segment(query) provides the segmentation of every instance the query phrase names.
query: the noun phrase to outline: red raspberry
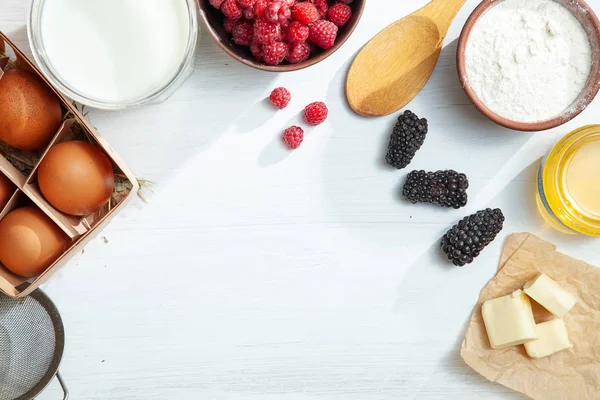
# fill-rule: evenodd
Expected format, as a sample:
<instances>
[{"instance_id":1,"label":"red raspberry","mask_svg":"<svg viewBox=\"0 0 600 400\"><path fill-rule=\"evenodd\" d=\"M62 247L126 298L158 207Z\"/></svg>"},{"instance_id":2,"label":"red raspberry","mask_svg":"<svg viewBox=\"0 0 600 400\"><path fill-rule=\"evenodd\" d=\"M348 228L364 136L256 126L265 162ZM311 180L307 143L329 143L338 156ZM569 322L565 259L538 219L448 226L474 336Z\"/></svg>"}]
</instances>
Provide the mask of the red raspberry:
<instances>
[{"instance_id":1,"label":"red raspberry","mask_svg":"<svg viewBox=\"0 0 600 400\"><path fill-rule=\"evenodd\" d=\"M286 58L292 64L304 61L310 56L310 46L305 42L301 42L303 43L298 43L294 45L290 45L291 50Z\"/></svg>"},{"instance_id":2,"label":"red raspberry","mask_svg":"<svg viewBox=\"0 0 600 400\"><path fill-rule=\"evenodd\" d=\"M352 15L352 9L348 5L340 3L335 3L328 11L328 19L336 25L339 26L343 26L348 22Z\"/></svg>"},{"instance_id":3,"label":"red raspberry","mask_svg":"<svg viewBox=\"0 0 600 400\"><path fill-rule=\"evenodd\" d=\"M287 4L290 8L294 6L295 3L296 5L296 0L283 0L285 4Z\"/></svg>"},{"instance_id":4,"label":"red raspberry","mask_svg":"<svg viewBox=\"0 0 600 400\"><path fill-rule=\"evenodd\" d=\"M263 60L264 56L262 48L262 44L257 41L253 41L250 45L250 50L253 56L258 60Z\"/></svg>"},{"instance_id":5,"label":"red raspberry","mask_svg":"<svg viewBox=\"0 0 600 400\"><path fill-rule=\"evenodd\" d=\"M268 44L277 40L280 34L280 25L272 23L265 20L260 19L255 21L254 28L254 38L262 44Z\"/></svg>"},{"instance_id":6,"label":"red raspberry","mask_svg":"<svg viewBox=\"0 0 600 400\"><path fill-rule=\"evenodd\" d=\"M268 21L272 23L278 23L279 19L279 15L278 14L281 7L283 3L279 1L274 1L270 3L269 3L266 9L264 14L264 18Z\"/></svg>"},{"instance_id":7,"label":"red raspberry","mask_svg":"<svg viewBox=\"0 0 600 400\"><path fill-rule=\"evenodd\" d=\"M283 25L286 24L291 17L291 10L289 6L285 3L283 3L279 11L278 16L278 22Z\"/></svg>"},{"instance_id":8,"label":"red raspberry","mask_svg":"<svg viewBox=\"0 0 600 400\"><path fill-rule=\"evenodd\" d=\"M319 20L314 23L309 29L309 39L322 48L325 49L331 48L333 45L337 36L338 28L333 22L323 20Z\"/></svg>"},{"instance_id":9,"label":"red raspberry","mask_svg":"<svg viewBox=\"0 0 600 400\"><path fill-rule=\"evenodd\" d=\"M278 35L275 41L282 42L286 41L285 40L285 33L283 29L284 28L280 28L279 34Z\"/></svg>"},{"instance_id":10,"label":"red raspberry","mask_svg":"<svg viewBox=\"0 0 600 400\"><path fill-rule=\"evenodd\" d=\"M270 100L272 104L276 107L280 109L284 109L289 103L291 99L291 94L286 88L280 87L273 90L270 95Z\"/></svg>"},{"instance_id":11,"label":"red raspberry","mask_svg":"<svg viewBox=\"0 0 600 400\"><path fill-rule=\"evenodd\" d=\"M320 15L318 11L312 3L308 2L302 3L297 3L293 6L292 11L292 18L304 24L308 24L312 23L318 19L319 19Z\"/></svg>"},{"instance_id":12,"label":"red raspberry","mask_svg":"<svg viewBox=\"0 0 600 400\"><path fill-rule=\"evenodd\" d=\"M286 31L286 38L288 42L293 43L300 43L304 42L308 39L309 33L309 27L297 21L292 21Z\"/></svg>"},{"instance_id":13,"label":"red raspberry","mask_svg":"<svg viewBox=\"0 0 600 400\"><path fill-rule=\"evenodd\" d=\"M287 19L285 21L280 23L280 28L281 26L282 33L284 33L283 31L287 30L291 22L291 20ZM281 41L285 40L282 37Z\"/></svg>"},{"instance_id":14,"label":"red raspberry","mask_svg":"<svg viewBox=\"0 0 600 400\"><path fill-rule=\"evenodd\" d=\"M311 1L315 6L320 14L321 18L325 18L328 10L328 4L327 0L311 0Z\"/></svg>"},{"instance_id":15,"label":"red raspberry","mask_svg":"<svg viewBox=\"0 0 600 400\"><path fill-rule=\"evenodd\" d=\"M224 27L225 31L230 32L232 32L234 28L238 21L232 19L226 18L225 17L224 23Z\"/></svg>"},{"instance_id":16,"label":"red raspberry","mask_svg":"<svg viewBox=\"0 0 600 400\"><path fill-rule=\"evenodd\" d=\"M324 102L314 102L305 107L304 113L304 117L307 123L311 125L315 125L315 126L320 124L326 120L328 114L328 110Z\"/></svg>"},{"instance_id":17,"label":"red raspberry","mask_svg":"<svg viewBox=\"0 0 600 400\"><path fill-rule=\"evenodd\" d=\"M245 46L249 46L253 39L254 32L254 28L253 24L249 21L245 21L240 23L239 23L233 28L232 33L234 42L239 45Z\"/></svg>"},{"instance_id":18,"label":"red raspberry","mask_svg":"<svg viewBox=\"0 0 600 400\"><path fill-rule=\"evenodd\" d=\"M263 16L268 4L266 0L257 0L253 7L255 16L259 18Z\"/></svg>"},{"instance_id":19,"label":"red raspberry","mask_svg":"<svg viewBox=\"0 0 600 400\"><path fill-rule=\"evenodd\" d=\"M251 7L255 4L256 0L237 0L238 5L242 8L247 8Z\"/></svg>"},{"instance_id":20,"label":"red raspberry","mask_svg":"<svg viewBox=\"0 0 600 400\"><path fill-rule=\"evenodd\" d=\"M209 2L214 8L219 9L224 1L225 0L209 0Z\"/></svg>"},{"instance_id":21,"label":"red raspberry","mask_svg":"<svg viewBox=\"0 0 600 400\"><path fill-rule=\"evenodd\" d=\"M263 45L264 61L267 65L275 66L280 64L285 58L289 50L287 44L282 42L275 42Z\"/></svg>"},{"instance_id":22,"label":"red raspberry","mask_svg":"<svg viewBox=\"0 0 600 400\"><path fill-rule=\"evenodd\" d=\"M303 140L304 132L302 128L297 126L293 126L286 129L283 134L283 141L287 144L289 148L293 150L298 148L301 144Z\"/></svg>"},{"instance_id":23,"label":"red raspberry","mask_svg":"<svg viewBox=\"0 0 600 400\"><path fill-rule=\"evenodd\" d=\"M243 14L244 18L248 20L253 20L255 17L254 7L249 7L244 9L243 10Z\"/></svg>"},{"instance_id":24,"label":"red raspberry","mask_svg":"<svg viewBox=\"0 0 600 400\"><path fill-rule=\"evenodd\" d=\"M242 11L235 0L224 0L224 1L221 6L221 12L228 18L236 20L242 17Z\"/></svg>"}]
</instances>

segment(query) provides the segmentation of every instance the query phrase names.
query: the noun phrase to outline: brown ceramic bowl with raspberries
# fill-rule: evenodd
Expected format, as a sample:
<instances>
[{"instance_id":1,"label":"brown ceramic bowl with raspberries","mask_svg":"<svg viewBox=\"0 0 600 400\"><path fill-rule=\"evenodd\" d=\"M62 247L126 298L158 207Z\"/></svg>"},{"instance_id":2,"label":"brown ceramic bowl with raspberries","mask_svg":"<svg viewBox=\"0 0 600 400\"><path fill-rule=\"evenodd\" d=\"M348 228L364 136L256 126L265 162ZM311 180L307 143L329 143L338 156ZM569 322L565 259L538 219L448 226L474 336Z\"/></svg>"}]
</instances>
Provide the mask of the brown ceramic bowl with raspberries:
<instances>
[{"instance_id":1,"label":"brown ceramic bowl with raspberries","mask_svg":"<svg viewBox=\"0 0 600 400\"><path fill-rule=\"evenodd\" d=\"M198 0L201 16L209 33L218 45L229 55L243 64L265 71L282 72L299 70L318 63L336 51L349 37L356 27L364 9L366 0Z\"/></svg>"}]
</instances>

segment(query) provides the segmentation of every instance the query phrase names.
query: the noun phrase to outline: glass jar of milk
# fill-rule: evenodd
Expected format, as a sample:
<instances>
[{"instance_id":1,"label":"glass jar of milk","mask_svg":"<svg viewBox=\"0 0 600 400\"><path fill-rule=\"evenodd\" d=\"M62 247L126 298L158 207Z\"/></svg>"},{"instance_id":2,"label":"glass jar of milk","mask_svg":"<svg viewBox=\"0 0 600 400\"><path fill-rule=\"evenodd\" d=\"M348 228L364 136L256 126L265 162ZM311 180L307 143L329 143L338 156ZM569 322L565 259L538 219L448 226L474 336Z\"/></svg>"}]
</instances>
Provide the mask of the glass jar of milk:
<instances>
[{"instance_id":1,"label":"glass jar of milk","mask_svg":"<svg viewBox=\"0 0 600 400\"><path fill-rule=\"evenodd\" d=\"M28 34L33 54L40 68L51 83L67 96L83 104L100 109L121 109L164 100L192 73L198 32L197 6L194 0L31 0L28 22Z\"/></svg>"}]
</instances>

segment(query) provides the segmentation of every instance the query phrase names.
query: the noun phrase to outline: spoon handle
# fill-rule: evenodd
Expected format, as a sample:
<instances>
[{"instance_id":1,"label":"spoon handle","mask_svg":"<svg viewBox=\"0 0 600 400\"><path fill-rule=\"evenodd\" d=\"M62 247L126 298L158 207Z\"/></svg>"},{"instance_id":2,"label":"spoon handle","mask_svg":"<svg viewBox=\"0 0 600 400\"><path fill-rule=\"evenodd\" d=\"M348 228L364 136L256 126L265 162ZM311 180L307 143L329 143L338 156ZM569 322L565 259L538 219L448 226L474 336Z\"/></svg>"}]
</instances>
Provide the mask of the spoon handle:
<instances>
[{"instance_id":1,"label":"spoon handle","mask_svg":"<svg viewBox=\"0 0 600 400\"><path fill-rule=\"evenodd\" d=\"M428 17L436 24L443 39L445 36L453 21L460 10L466 2L466 0L432 0L430 3L417 12L417 14L422 14Z\"/></svg>"}]
</instances>

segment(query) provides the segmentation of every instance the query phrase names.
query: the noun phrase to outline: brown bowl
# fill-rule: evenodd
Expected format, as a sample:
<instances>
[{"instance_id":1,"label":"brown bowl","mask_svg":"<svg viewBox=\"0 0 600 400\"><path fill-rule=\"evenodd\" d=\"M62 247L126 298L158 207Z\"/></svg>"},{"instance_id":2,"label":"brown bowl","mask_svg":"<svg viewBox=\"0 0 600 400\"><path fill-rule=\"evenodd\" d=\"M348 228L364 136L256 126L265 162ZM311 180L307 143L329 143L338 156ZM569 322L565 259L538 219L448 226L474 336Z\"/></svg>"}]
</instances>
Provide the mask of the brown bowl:
<instances>
[{"instance_id":1,"label":"brown bowl","mask_svg":"<svg viewBox=\"0 0 600 400\"><path fill-rule=\"evenodd\" d=\"M500 125L514 130L525 131L541 131L557 127L571 120L581 113L592 101L600 89L600 22L590 7L583 0L554 0L567 8L582 24L588 35L592 50L592 68L586 86L572 105L562 114L552 119L536 122L519 122L507 119L493 112L479 99L470 86L467 78L465 53L468 40L475 25L487 10L505 0L484 0L472 13L465 24L458 41L457 58L457 67L460 81L467 96L476 108L489 119Z\"/></svg>"},{"instance_id":2,"label":"brown bowl","mask_svg":"<svg viewBox=\"0 0 600 400\"><path fill-rule=\"evenodd\" d=\"M207 30L217 45L233 58L238 61L244 64L257 69L274 72L283 72L299 70L318 63L334 53L350 36L358 24L365 6L366 0L354 0L350 5L353 10L353 14L351 18L345 26L339 28L338 35L334 45L330 48L326 50L320 49L312 54L308 59L302 62L294 64L285 63L277 66L270 66L254 58L248 47L238 45L233 42L231 38L231 34L225 31L223 24L224 17L220 11L211 6L208 0L198 0L200 16Z\"/></svg>"}]
</instances>

